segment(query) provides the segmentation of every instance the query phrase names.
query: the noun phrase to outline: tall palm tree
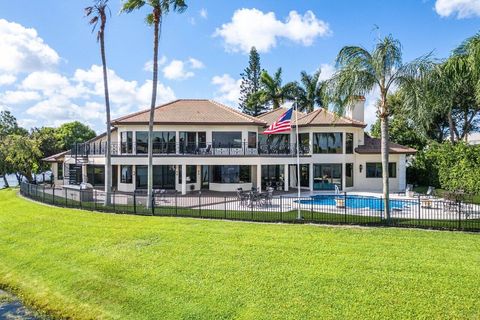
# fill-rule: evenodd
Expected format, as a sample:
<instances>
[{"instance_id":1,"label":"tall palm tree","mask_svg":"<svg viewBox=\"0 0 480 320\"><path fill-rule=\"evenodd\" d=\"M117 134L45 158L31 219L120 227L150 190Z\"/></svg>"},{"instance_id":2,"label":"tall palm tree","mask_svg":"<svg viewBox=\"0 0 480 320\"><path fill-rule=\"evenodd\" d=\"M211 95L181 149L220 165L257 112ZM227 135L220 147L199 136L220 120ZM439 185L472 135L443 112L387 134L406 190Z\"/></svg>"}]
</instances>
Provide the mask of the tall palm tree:
<instances>
[{"instance_id":1,"label":"tall palm tree","mask_svg":"<svg viewBox=\"0 0 480 320\"><path fill-rule=\"evenodd\" d=\"M323 96L323 92L325 87L326 81L319 81L321 71L320 69L311 75L302 70L301 74L300 83L297 87L297 93L299 104L299 110L309 112L313 111L316 106L320 107L324 107Z\"/></svg>"},{"instance_id":2,"label":"tall palm tree","mask_svg":"<svg viewBox=\"0 0 480 320\"><path fill-rule=\"evenodd\" d=\"M106 134L107 138L106 153L105 184L105 190L106 194L105 201L105 205L110 205L110 196L112 189L112 177L111 154L111 130L110 107L108 83L107 68L105 49L105 28L107 20L107 9L109 12L108 4L108 0L95 0L93 6L85 7L85 17L91 17L89 24L93 26L92 32L98 27L97 40L100 44L100 48L103 70L104 90L106 113Z\"/></svg>"},{"instance_id":3,"label":"tall palm tree","mask_svg":"<svg viewBox=\"0 0 480 320\"><path fill-rule=\"evenodd\" d=\"M147 204L149 207L152 203L153 181L153 134L154 112L156 102L158 75L158 52L159 38L161 30L162 18L171 11L182 13L186 10L187 6L184 0L128 0L123 3L121 11L123 12L130 13L141 8L146 5L150 6L152 11L147 15L146 20L147 24L154 27L153 56L153 78L152 85L153 85L150 109L148 139L148 170L147 193Z\"/></svg>"},{"instance_id":4,"label":"tall palm tree","mask_svg":"<svg viewBox=\"0 0 480 320\"><path fill-rule=\"evenodd\" d=\"M272 77L267 71L263 71L260 77L261 89L258 93L260 97L260 101L264 104L268 104L272 105L272 108L275 109L279 108L286 100L293 100L295 97L296 89L296 85L294 82L290 82L282 86L282 68L278 68L278 69Z\"/></svg>"},{"instance_id":5,"label":"tall palm tree","mask_svg":"<svg viewBox=\"0 0 480 320\"><path fill-rule=\"evenodd\" d=\"M341 49L336 59L337 70L328 84L328 96L339 113L343 113L346 108L352 108L358 96L364 96L376 89L378 89L380 95L376 113L381 122L381 153L383 188L385 218L390 221L389 194L389 177L388 173L389 153L388 119L390 114L390 110L387 98L390 91L396 86L411 82L416 78L420 77L431 68L430 55L420 57L405 65L402 61L402 48L400 42L389 35L383 39L379 40L371 52L361 47L355 46L346 46Z\"/></svg>"}]
</instances>

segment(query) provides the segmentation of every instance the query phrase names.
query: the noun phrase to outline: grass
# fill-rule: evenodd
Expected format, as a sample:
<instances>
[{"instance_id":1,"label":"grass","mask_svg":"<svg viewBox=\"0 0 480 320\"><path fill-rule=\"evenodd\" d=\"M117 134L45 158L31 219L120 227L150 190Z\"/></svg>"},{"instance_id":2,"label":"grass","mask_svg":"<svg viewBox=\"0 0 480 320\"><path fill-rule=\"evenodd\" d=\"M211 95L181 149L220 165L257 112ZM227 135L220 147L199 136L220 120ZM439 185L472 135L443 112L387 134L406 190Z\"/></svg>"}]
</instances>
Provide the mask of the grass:
<instances>
[{"instance_id":1,"label":"grass","mask_svg":"<svg viewBox=\"0 0 480 320\"><path fill-rule=\"evenodd\" d=\"M120 319L239 319L398 318L452 318L475 319L480 317L480 235L456 232L437 232L406 229L384 228L321 227L308 225L237 223L221 221L105 214L45 206L17 197L14 190L0 191L0 286L7 288L28 304L57 317L81 319L97 318Z\"/></svg>"}]
</instances>

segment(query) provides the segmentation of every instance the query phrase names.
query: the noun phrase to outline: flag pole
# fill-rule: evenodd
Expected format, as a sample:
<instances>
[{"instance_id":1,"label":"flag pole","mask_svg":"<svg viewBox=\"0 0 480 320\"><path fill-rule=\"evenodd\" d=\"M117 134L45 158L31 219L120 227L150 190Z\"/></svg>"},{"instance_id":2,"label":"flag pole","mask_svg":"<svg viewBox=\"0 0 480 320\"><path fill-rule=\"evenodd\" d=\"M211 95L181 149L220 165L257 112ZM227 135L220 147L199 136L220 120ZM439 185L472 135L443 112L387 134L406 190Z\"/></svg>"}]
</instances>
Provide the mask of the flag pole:
<instances>
[{"instance_id":1,"label":"flag pole","mask_svg":"<svg viewBox=\"0 0 480 320\"><path fill-rule=\"evenodd\" d=\"M300 160L299 156L300 150L299 146L300 144L299 135L298 114L298 110L297 98L295 98L294 105L295 105L294 110L295 115L296 133L296 145L297 153L296 151L297 157L297 188L298 194L297 205L298 203L297 212L297 220L302 220L300 207L301 206L300 197L301 197L300 182Z\"/></svg>"}]
</instances>

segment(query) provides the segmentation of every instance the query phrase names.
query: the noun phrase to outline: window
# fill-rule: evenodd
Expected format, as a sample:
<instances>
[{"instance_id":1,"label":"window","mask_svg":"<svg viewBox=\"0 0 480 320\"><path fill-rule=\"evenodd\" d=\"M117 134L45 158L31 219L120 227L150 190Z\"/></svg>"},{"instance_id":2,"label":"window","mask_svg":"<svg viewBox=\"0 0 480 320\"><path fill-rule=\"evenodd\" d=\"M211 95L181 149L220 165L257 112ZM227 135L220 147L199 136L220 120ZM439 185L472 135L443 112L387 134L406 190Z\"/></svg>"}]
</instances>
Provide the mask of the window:
<instances>
[{"instance_id":1,"label":"window","mask_svg":"<svg viewBox=\"0 0 480 320\"><path fill-rule=\"evenodd\" d=\"M346 133L346 154L353 154L354 144L354 137L353 133Z\"/></svg>"},{"instance_id":2,"label":"window","mask_svg":"<svg viewBox=\"0 0 480 320\"><path fill-rule=\"evenodd\" d=\"M186 183L196 183L197 179L197 173L196 166L194 165L187 165L186 168ZM182 181L182 167L180 164L179 169L179 182L181 185Z\"/></svg>"},{"instance_id":3,"label":"window","mask_svg":"<svg viewBox=\"0 0 480 320\"><path fill-rule=\"evenodd\" d=\"M369 178L382 178L382 164L380 163L366 163L366 177ZM389 177L392 178L396 178L396 164L394 161L393 163L389 163Z\"/></svg>"},{"instance_id":4,"label":"window","mask_svg":"<svg viewBox=\"0 0 480 320\"><path fill-rule=\"evenodd\" d=\"M264 154L275 154L279 153L282 154L286 154L290 153L290 147L289 142L290 134L277 134L265 135L263 134L258 136L259 142L259 153Z\"/></svg>"},{"instance_id":5,"label":"window","mask_svg":"<svg viewBox=\"0 0 480 320\"><path fill-rule=\"evenodd\" d=\"M308 153L309 151L309 133L301 133L299 134L300 148L300 154Z\"/></svg>"},{"instance_id":6,"label":"window","mask_svg":"<svg viewBox=\"0 0 480 320\"><path fill-rule=\"evenodd\" d=\"M245 165L222 165L218 166L210 166L211 176L211 181L209 182L216 183L246 183L251 182L251 166Z\"/></svg>"},{"instance_id":7,"label":"window","mask_svg":"<svg viewBox=\"0 0 480 320\"><path fill-rule=\"evenodd\" d=\"M206 148L206 132L198 132L198 140L199 148Z\"/></svg>"},{"instance_id":8,"label":"window","mask_svg":"<svg viewBox=\"0 0 480 320\"><path fill-rule=\"evenodd\" d=\"M176 153L175 147L176 139L175 132L171 131L152 131L153 143L153 154L168 153ZM137 154L148 154L148 131L136 131L136 150Z\"/></svg>"},{"instance_id":9,"label":"window","mask_svg":"<svg viewBox=\"0 0 480 320\"><path fill-rule=\"evenodd\" d=\"M248 132L248 148L256 148L257 146L257 133L255 132Z\"/></svg>"},{"instance_id":10,"label":"window","mask_svg":"<svg viewBox=\"0 0 480 320\"><path fill-rule=\"evenodd\" d=\"M120 169L121 171L121 183L132 183L132 171L133 169L132 165L121 165Z\"/></svg>"},{"instance_id":11,"label":"window","mask_svg":"<svg viewBox=\"0 0 480 320\"><path fill-rule=\"evenodd\" d=\"M213 147L216 148L241 148L242 143L241 132L212 132Z\"/></svg>"},{"instance_id":12,"label":"window","mask_svg":"<svg viewBox=\"0 0 480 320\"><path fill-rule=\"evenodd\" d=\"M320 153L339 154L343 153L342 149L343 149L342 133L314 133L314 140L313 149L314 153Z\"/></svg>"},{"instance_id":13,"label":"window","mask_svg":"<svg viewBox=\"0 0 480 320\"><path fill-rule=\"evenodd\" d=\"M96 165L88 165L87 168L87 182L93 186L104 186L105 184L105 166L101 165L100 166Z\"/></svg>"},{"instance_id":14,"label":"window","mask_svg":"<svg viewBox=\"0 0 480 320\"><path fill-rule=\"evenodd\" d=\"M313 175L314 179L314 183L313 190L335 190L335 186L338 186L339 189L342 189L342 164L314 164L313 168L315 173Z\"/></svg>"},{"instance_id":15,"label":"window","mask_svg":"<svg viewBox=\"0 0 480 320\"><path fill-rule=\"evenodd\" d=\"M124 131L126 132L121 132L121 153L132 153L132 149L133 135L132 131Z\"/></svg>"},{"instance_id":16,"label":"window","mask_svg":"<svg viewBox=\"0 0 480 320\"><path fill-rule=\"evenodd\" d=\"M345 166L345 180L346 187L353 187L354 184L353 169L354 168L353 163L346 163Z\"/></svg>"},{"instance_id":17,"label":"window","mask_svg":"<svg viewBox=\"0 0 480 320\"><path fill-rule=\"evenodd\" d=\"M57 178L58 180L62 180L63 178L63 163L57 163Z\"/></svg>"}]
</instances>

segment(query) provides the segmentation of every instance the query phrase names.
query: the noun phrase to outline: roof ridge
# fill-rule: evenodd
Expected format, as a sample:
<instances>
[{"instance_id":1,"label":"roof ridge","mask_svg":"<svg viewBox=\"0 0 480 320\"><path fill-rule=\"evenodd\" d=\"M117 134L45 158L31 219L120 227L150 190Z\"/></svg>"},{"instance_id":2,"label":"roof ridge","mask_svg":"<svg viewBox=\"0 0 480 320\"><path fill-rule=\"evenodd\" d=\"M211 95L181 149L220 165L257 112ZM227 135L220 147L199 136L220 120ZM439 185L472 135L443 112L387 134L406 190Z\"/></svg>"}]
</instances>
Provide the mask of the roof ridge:
<instances>
[{"instance_id":1,"label":"roof ridge","mask_svg":"<svg viewBox=\"0 0 480 320\"><path fill-rule=\"evenodd\" d=\"M112 123L125 120L125 119L147 112L149 112L151 108L149 108L147 109L141 110L118 118L114 119L111 121ZM160 108L177 102L183 100L181 99L176 99L171 101L170 101L154 107L154 110L156 110Z\"/></svg>"},{"instance_id":2,"label":"roof ridge","mask_svg":"<svg viewBox=\"0 0 480 320\"><path fill-rule=\"evenodd\" d=\"M230 112L245 118L248 120L258 123L262 123L266 125L267 123L264 121L255 117L245 114L239 111L225 105L221 103L214 100L209 99L210 102Z\"/></svg>"}]
</instances>

